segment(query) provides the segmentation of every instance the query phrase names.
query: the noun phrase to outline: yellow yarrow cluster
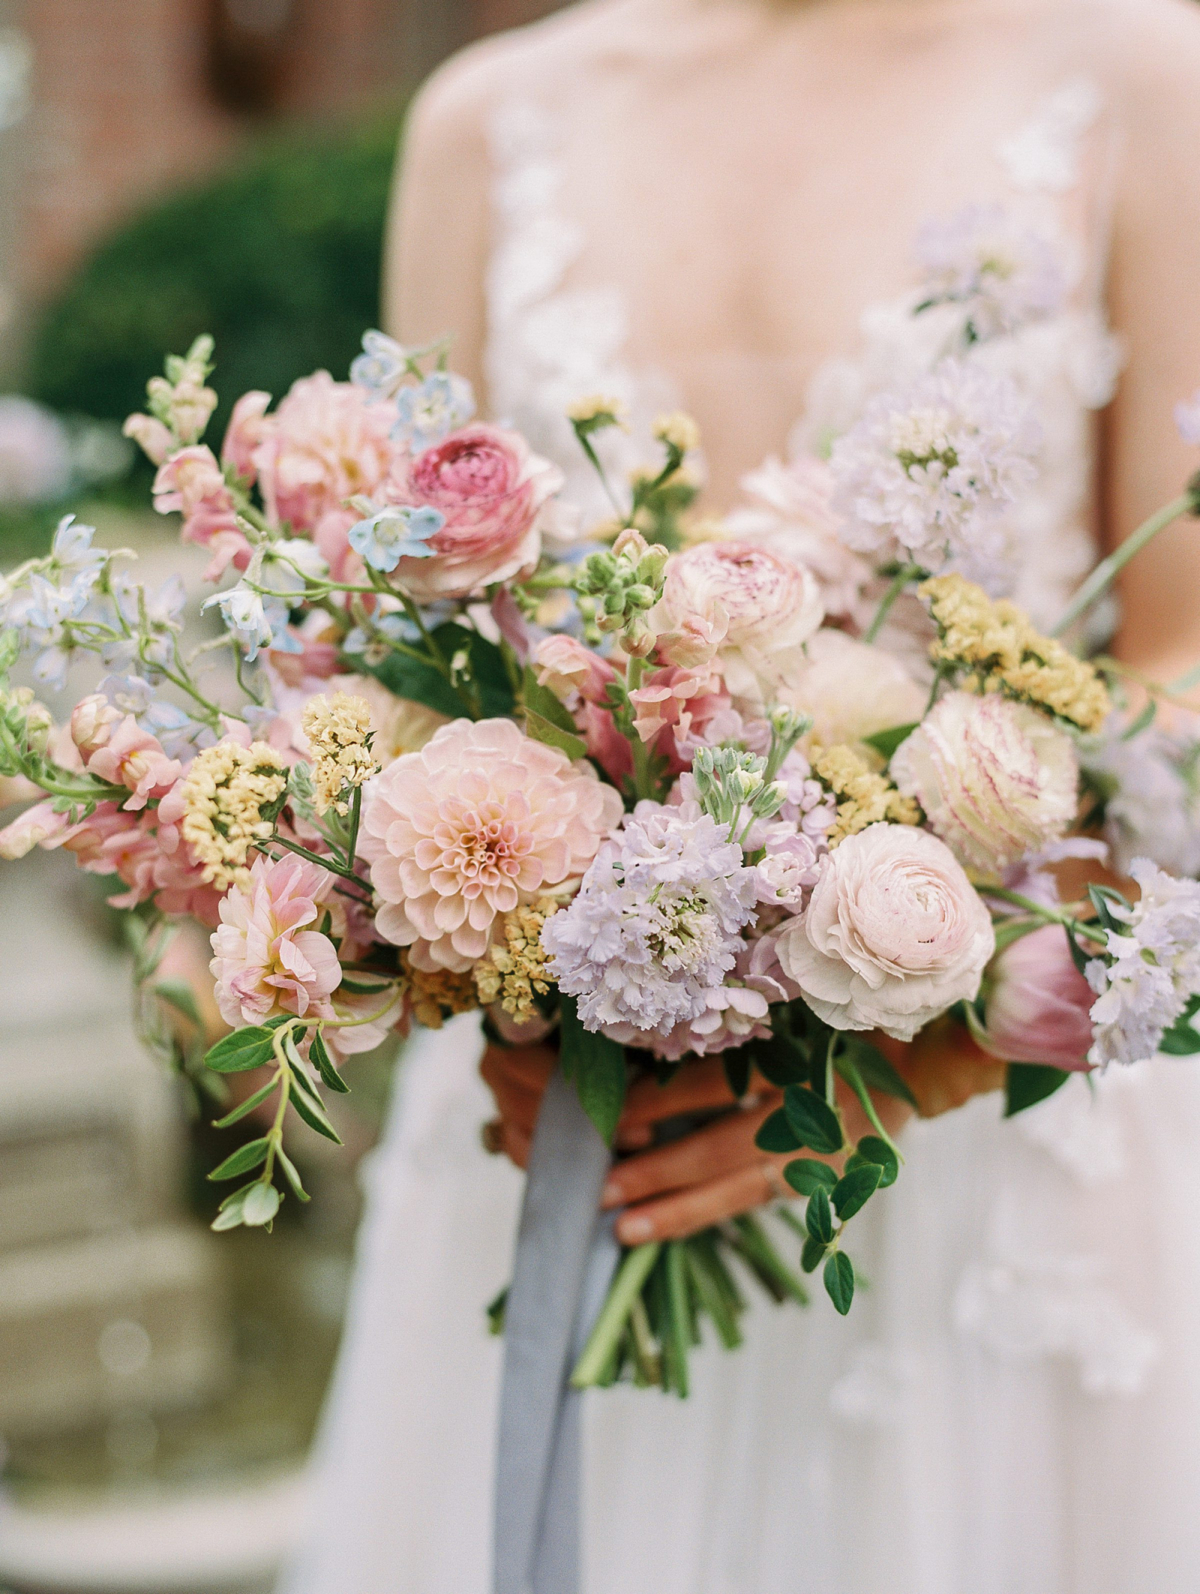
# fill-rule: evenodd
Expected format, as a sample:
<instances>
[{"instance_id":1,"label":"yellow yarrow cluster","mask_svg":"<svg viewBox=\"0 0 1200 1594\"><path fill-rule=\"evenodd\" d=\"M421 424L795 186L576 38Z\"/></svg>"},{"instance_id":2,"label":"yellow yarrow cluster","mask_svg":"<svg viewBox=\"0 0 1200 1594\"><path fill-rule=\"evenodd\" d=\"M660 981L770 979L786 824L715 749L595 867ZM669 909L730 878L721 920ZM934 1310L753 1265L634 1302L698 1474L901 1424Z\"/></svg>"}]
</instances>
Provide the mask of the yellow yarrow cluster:
<instances>
[{"instance_id":1,"label":"yellow yarrow cluster","mask_svg":"<svg viewBox=\"0 0 1200 1594\"><path fill-rule=\"evenodd\" d=\"M534 994L546 994L551 984L546 968L546 955L539 941L543 925L561 904L551 898L543 898L533 905L519 907L503 916L503 943L494 941L486 957L472 970L481 1005L488 1006L499 1000L503 1011L521 1022L535 1017Z\"/></svg>"},{"instance_id":2,"label":"yellow yarrow cluster","mask_svg":"<svg viewBox=\"0 0 1200 1594\"><path fill-rule=\"evenodd\" d=\"M372 737L370 707L363 698L339 692L330 697L318 694L306 704L301 717L301 726L312 750L312 773L317 813L323 814L331 807L342 816L348 813L348 804L342 794L347 790L361 786L380 767L370 752Z\"/></svg>"},{"instance_id":3,"label":"yellow yarrow cluster","mask_svg":"<svg viewBox=\"0 0 1200 1594\"><path fill-rule=\"evenodd\" d=\"M181 832L204 870L204 878L223 890L232 884L248 884L249 872L246 862L250 847L272 835L273 821L262 818L262 809L276 803L287 788L287 773L280 755L268 743L257 741L247 748L229 740L200 751L191 765L180 793L185 812Z\"/></svg>"},{"instance_id":4,"label":"yellow yarrow cluster","mask_svg":"<svg viewBox=\"0 0 1200 1594\"><path fill-rule=\"evenodd\" d=\"M596 394L583 397L570 405L566 411L569 421L593 430L614 425L628 431L628 413L624 401L613 396Z\"/></svg>"},{"instance_id":5,"label":"yellow yarrow cluster","mask_svg":"<svg viewBox=\"0 0 1200 1594\"><path fill-rule=\"evenodd\" d=\"M446 1017L472 1009L478 1005L471 973L445 970L427 971L413 967L406 951L400 950L399 961L406 979L406 992L412 1013L419 1024L429 1029L440 1029Z\"/></svg>"},{"instance_id":6,"label":"yellow yarrow cluster","mask_svg":"<svg viewBox=\"0 0 1200 1594\"><path fill-rule=\"evenodd\" d=\"M1022 610L1008 600L991 600L981 588L955 573L927 580L919 588L940 633L931 648L931 656L938 665L963 667L969 672L960 684L969 691L1001 691L1046 710L1088 732L1098 731L1113 707L1107 689L1094 667L1070 653L1061 643L1038 633Z\"/></svg>"},{"instance_id":7,"label":"yellow yarrow cluster","mask_svg":"<svg viewBox=\"0 0 1200 1594\"><path fill-rule=\"evenodd\" d=\"M842 840L874 823L885 822L907 825L918 825L921 819L920 807L914 799L902 796L886 776L872 771L865 757L855 749L841 744L818 750L812 756L812 771L838 798L836 823L827 835L831 850Z\"/></svg>"},{"instance_id":8,"label":"yellow yarrow cluster","mask_svg":"<svg viewBox=\"0 0 1200 1594\"><path fill-rule=\"evenodd\" d=\"M672 412L658 416L654 424L653 433L656 439L682 454L699 448L701 439L699 426L693 417L684 412Z\"/></svg>"}]
</instances>

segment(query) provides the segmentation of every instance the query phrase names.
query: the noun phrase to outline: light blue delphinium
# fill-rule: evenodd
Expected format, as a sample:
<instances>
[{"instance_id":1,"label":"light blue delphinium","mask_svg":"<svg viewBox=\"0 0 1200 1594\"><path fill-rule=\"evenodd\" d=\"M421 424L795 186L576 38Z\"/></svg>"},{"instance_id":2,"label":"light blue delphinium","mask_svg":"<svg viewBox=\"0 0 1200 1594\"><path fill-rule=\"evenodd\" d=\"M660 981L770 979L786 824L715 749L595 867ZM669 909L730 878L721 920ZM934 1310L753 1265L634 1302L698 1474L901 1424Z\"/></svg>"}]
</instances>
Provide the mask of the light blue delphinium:
<instances>
[{"instance_id":1,"label":"light blue delphinium","mask_svg":"<svg viewBox=\"0 0 1200 1594\"><path fill-rule=\"evenodd\" d=\"M287 627L287 610L283 603L273 600L263 601L261 596L250 588L240 584L227 591L208 599L202 607L218 606L228 630L245 652L247 660L253 662L261 647L270 647L278 651L296 653L303 651L301 645L291 634Z\"/></svg>"},{"instance_id":2,"label":"light blue delphinium","mask_svg":"<svg viewBox=\"0 0 1200 1594\"><path fill-rule=\"evenodd\" d=\"M431 556L435 551L426 544L445 524L445 516L433 507L390 506L357 523L348 533L350 544L370 566L385 573L393 570L402 557L422 558Z\"/></svg>"},{"instance_id":3,"label":"light blue delphinium","mask_svg":"<svg viewBox=\"0 0 1200 1594\"><path fill-rule=\"evenodd\" d=\"M395 396L407 372L407 353L400 344L379 330L372 329L364 333L362 341L363 352L355 358L350 367L350 381L367 391L372 402L390 399Z\"/></svg>"},{"instance_id":4,"label":"light blue delphinium","mask_svg":"<svg viewBox=\"0 0 1200 1594\"><path fill-rule=\"evenodd\" d=\"M401 388L396 397L397 422L392 431L392 438L405 442L415 452L419 453L440 442L453 431L471 419L476 409L473 390L468 379L454 373L438 371L426 376L418 385Z\"/></svg>"}]
</instances>

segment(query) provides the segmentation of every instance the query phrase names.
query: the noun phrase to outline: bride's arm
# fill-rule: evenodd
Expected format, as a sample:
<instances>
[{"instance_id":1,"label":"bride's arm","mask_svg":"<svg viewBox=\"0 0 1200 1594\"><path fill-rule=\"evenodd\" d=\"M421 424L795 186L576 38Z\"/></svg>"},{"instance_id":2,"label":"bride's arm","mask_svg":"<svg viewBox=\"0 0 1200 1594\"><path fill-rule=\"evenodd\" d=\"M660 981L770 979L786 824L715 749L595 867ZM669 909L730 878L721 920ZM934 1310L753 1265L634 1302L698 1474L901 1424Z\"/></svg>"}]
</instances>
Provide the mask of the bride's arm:
<instances>
[{"instance_id":1,"label":"bride's arm","mask_svg":"<svg viewBox=\"0 0 1200 1594\"><path fill-rule=\"evenodd\" d=\"M452 335L451 366L474 382L484 414L483 357L486 334L485 289L489 244L489 164L485 130L494 45L482 45L464 53L434 75L415 98L402 136L385 247L383 305L384 326L405 345L420 345L446 335Z\"/></svg>"},{"instance_id":2,"label":"bride's arm","mask_svg":"<svg viewBox=\"0 0 1200 1594\"><path fill-rule=\"evenodd\" d=\"M1185 481L1200 467L1200 451L1183 443L1172 422L1173 405L1200 389L1200 133L1200 7L1155 5L1129 27L1128 45L1137 55L1129 67L1109 290L1110 315L1125 349L1126 363L1115 401L1105 418L1101 494L1103 531L1109 545L1119 542L1154 511L1181 492ZM1128 565L1119 584L1122 618L1114 650L1117 656L1162 683L1175 679L1200 661L1200 522L1190 516L1163 533Z\"/></svg>"}]
</instances>

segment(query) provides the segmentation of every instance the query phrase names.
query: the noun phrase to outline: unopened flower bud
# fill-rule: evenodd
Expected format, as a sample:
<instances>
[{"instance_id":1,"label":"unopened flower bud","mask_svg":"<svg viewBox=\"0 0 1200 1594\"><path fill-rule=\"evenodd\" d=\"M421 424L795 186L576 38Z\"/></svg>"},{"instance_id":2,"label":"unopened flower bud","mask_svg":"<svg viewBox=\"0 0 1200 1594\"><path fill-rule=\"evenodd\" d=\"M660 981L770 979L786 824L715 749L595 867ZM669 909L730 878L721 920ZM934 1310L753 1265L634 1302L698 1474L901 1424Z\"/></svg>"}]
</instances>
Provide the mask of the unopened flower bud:
<instances>
[{"instance_id":1,"label":"unopened flower bud","mask_svg":"<svg viewBox=\"0 0 1200 1594\"><path fill-rule=\"evenodd\" d=\"M633 609L645 610L651 608L656 600L656 595L651 588L640 583L635 583L626 589L625 596L626 605Z\"/></svg>"},{"instance_id":2,"label":"unopened flower bud","mask_svg":"<svg viewBox=\"0 0 1200 1594\"><path fill-rule=\"evenodd\" d=\"M82 699L72 711L70 723L71 738L86 761L92 754L109 741L113 728L123 720L123 714L103 694L90 694Z\"/></svg>"},{"instance_id":3,"label":"unopened flower bud","mask_svg":"<svg viewBox=\"0 0 1200 1594\"><path fill-rule=\"evenodd\" d=\"M661 586L666 565L670 556L668 549L659 544L650 546L637 565L637 581L653 588Z\"/></svg>"},{"instance_id":4,"label":"unopened flower bud","mask_svg":"<svg viewBox=\"0 0 1200 1594\"><path fill-rule=\"evenodd\" d=\"M632 526L627 526L622 531L613 545L612 551L613 555L627 557L631 562L638 563L644 558L650 546L640 532Z\"/></svg>"},{"instance_id":5,"label":"unopened flower bud","mask_svg":"<svg viewBox=\"0 0 1200 1594\"><path fill-rule=\"evenodd\" d=\"M631 657L645 658L652 652L657 642L657 635L640 617L636 617L627 624L622 636L622 647Z\"/></svg>"}]
</instances>

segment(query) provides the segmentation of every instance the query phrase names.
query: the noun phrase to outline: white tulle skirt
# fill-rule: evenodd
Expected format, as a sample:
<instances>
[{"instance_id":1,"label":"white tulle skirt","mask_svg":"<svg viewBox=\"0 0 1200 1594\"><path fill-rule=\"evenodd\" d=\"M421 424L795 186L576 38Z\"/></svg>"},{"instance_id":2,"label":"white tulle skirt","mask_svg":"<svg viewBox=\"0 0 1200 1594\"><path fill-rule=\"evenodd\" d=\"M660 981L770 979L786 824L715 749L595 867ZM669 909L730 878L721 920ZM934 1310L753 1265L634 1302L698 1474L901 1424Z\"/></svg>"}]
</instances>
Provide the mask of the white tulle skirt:
<instances>
[{"instance_id":1,"label":"white tulle skirt","mask_svg":"<svg viewBox=\"0 0 1200 1594\"><path fill-rule=\"evenodd\" d=\"M807 1312L763 1302L747 1318L746 1345L731 1355L712 1345L696 1355L690 1400L624 1388L589 1395L586 1416L586 1594L1140 1594L1197 1594L1200 1578L1200 1064L1167 1058L1134 1070L1112 1070L1092 1092L1081 1078L1023 1118L1003 1124L997 1096L907 1132L901 1180L855 1222L854 1256L869 1284L843 1322L821 1296ZM283 1586L287 1594L488 1594L492 1453L502 1347L487 1334L483 1308L508 1278L522 1176L479 1146L491 1102L477 1076L479 1029L468 1015L410 1043L385 1140L374 1155L350 1319L315 1458L311 1540Z\"/></svg>"}]
</instances>

